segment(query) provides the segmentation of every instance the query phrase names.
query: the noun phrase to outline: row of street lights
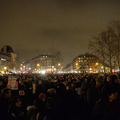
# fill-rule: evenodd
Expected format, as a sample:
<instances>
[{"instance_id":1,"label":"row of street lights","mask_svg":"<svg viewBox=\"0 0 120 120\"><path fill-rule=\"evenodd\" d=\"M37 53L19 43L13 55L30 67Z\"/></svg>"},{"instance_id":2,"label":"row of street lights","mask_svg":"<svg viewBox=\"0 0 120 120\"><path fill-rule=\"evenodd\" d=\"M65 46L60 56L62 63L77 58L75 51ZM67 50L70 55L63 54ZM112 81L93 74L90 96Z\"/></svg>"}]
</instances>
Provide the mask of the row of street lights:
<instances>
[{"instance_id":1,"label":"row of street lights","mask_svg":"<svg viewBox=\"0 0 120 120\"><path fill-rule=\"evenodd\" d=\"M25 65L21 64L20 65L20 71L22 72L26 72L26 70L30 71L31 69L31 67L27 68L26 67ZM41 65L38 63L37 62L36 66L38 68L35 68L35 71L43 71L42 67L41 69L37 69L43 66L39 66ZM53 71L58 72L56 71L57 69L57 68L54 67L56 66L51 66L51 72L55 72ZM60 71L61 63L58 63L57 66L58 66L58 71ZM43 70L46 71L49 69L47 68L45 69Z\"/></svg>"}]
</instances>

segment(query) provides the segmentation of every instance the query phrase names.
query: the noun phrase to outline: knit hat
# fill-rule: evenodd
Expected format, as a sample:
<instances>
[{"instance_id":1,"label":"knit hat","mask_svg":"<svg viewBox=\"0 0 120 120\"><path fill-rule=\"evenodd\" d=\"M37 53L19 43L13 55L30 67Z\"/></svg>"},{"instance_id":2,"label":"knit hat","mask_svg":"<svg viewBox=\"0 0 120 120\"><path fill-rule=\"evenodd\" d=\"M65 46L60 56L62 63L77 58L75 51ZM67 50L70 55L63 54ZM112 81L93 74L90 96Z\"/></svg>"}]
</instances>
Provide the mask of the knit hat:
<instances>
[{"instance_id":1,"label":"knit hat","mask_svg":"<svg viewBox=\"0 0 120 120\"><path fill-rule=\"evenodd\" d=\"M53 88L51 88L47 90L47 93L54 94L56 94L56 90Z\"/></svg>"},{"instance_id":2,"label":"knit hat","mask_svg":"<svg viewBox=\"0 0 120 120\"><path fill-rule=\"evenodd\" d=\"M39 99L44 100L46 99L46 94L44 93L40 93L39 95Z\"/></svg>"}]
</instances>

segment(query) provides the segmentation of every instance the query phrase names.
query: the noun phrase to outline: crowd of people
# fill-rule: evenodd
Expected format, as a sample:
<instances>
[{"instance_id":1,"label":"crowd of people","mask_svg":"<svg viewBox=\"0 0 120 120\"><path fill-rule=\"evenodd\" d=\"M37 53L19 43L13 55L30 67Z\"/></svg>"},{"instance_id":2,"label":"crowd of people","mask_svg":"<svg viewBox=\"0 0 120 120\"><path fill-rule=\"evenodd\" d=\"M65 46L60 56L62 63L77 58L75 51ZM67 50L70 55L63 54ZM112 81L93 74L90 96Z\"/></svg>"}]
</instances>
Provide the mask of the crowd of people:
<instances>
[{"instance_id":1,"label":"crowd of people","mask_svg":"<svg viewBox=\"0 0 120 120\"><path fill-rule=\"evenodd\" d=\"M8 75L0 76L0 119L7 120L92 120L120 120L120 78L119 74L115 73L117 74L48 74L44 75L38 74L26 74L12 75ZM16 77L18 82L18 89L14 90L8 88L8 81L9 77Z\"/></svg>"}]
</instances>

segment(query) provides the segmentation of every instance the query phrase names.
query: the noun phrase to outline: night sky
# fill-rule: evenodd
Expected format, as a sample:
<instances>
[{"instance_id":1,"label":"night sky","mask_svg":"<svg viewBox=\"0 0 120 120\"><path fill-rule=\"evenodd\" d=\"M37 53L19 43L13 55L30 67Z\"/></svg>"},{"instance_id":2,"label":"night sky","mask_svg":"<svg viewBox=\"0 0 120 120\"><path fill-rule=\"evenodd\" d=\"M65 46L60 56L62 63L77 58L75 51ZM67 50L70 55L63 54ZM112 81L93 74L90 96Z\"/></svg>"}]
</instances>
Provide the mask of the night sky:
<instances>
[{"instance_id":1,"label":"night sky","mask_svg":"<svg viewBox=\"0 0 120 120\"><path fill-rule=\"evenodd\" d=\"M52 47L60 51L64 58L64 65L71 63L74 58L83 53L88 52L88 41L95 35L99 33L104 30L110 21L115 20L120 20L120 0L0 0L0 49L4 45L10 45L14 50L17 55L23 60L28 60L38 55L50 53Z\"/></svg>"}]
</instances>

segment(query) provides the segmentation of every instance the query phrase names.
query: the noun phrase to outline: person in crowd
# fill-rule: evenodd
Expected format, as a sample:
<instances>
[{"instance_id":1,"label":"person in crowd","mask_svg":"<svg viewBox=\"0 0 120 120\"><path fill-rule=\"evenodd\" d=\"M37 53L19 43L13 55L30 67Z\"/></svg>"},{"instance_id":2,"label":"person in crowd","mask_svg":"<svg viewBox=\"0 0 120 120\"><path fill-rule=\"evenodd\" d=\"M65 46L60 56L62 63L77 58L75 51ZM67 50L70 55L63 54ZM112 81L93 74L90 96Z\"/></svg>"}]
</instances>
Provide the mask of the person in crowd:
<instances>
[{"instance_id":1,"label":"person in crowd","mask_svg":"<svg viewBox=\"0 0 120 120\"><path fill-rule=\"evenodd\" d=\"M92 109L96 102L96 101L100 99L102 93L102 89L104 86L103 78L104 77L101 76L97 77L94 85L95 86L91 85L87 92L87 101L91 108Z\"/></svg>"},{"instance_id":2,"label":"person in crowd","mask_svg":"<svg viewBox=\"0 0 120 120\"><path fill-rule=\"evenodd\" d=\"M109 86L104 86L103 91L102 89L102 94L101 98L97 101L93 109L92 114L92 119L95 120L119 120L120 118L120 103L118 99L118 92L116 88L112 86L108 85Z\"/></svg>"},{"instance_id":3,"label":"person in crowd","mask_svg":"<svg viewBox=\"0 0 120 120\"><path fill-rule=\"evenodd\" d=\"M30 101L27 95L26 94L26 89L25 85L20 85L19 88L18 92L20 92L18 94L20 98L22 103L22 106L25 110L27 107L30 103Z\"/></svg>"},{"instance_id":4,"label":"person in crowd","mask_svg":"<svg viewBox=\"0 0 120 120\"><path fill-rule=\"evenodd\" d=\"M110 83L110 74L106 75L104 77L104 83L105 85L109 85Z\"/></svg>"},{"instance_id":5,"label":"person in crowd","mask_svg":"<svg viewBox=\"0 0 120 120\"><path fill-rule=\"evenodd\" d=\"M13 120L27 120L26 112L26 108L25 110L24 107L23 108L22 103L20 97L17 96L17 97L14 96L11 101L11 104L10 104L8 112L9 112L10 118L8 119Z\"/></svg>"},{"instance_id":6,"label":"person in crowd","mask_svg":"<svg viewBox=\"0 0 120 120\"><path fill-rule=\"evenodd\" d=\"M33 105L28 106L27 108L27 112L28 120L44 120L45 119L46 111L46 95L44 93L40 93L39 97L35 97L37 98L35 100L34 98Z\"/></svg>"},{"instance_id":7,"label":"person in crowd","mask_svg":"<svg viewBox=\"0 0 120 120\"><path fill-rule=\"evenodd\" d=\"M5 88L1 90L0 103L0 117L4 119L5 120L9 120L8 108L9 108L11 96L11 90L9 88Z\"/></svg>"},{"instance_id":8,"label":"person in crowd","mask_svg":"<svg viewBox=\"0 0 120 120\"><path fill-rule=\"evenodd\" d=\"M81 85L80 93L81 99L84 99L84 101L87 101L87 92L90 86L90 80L89 82L88 78L85 77Z\"/></svg>"},{"instance_id":9,"label":"person in crowd","mask_svg":"<svg viewBox=\"0 0 120 120\"><path fill-rule=\"evenodd\" d=\"M18 77L18 91L12 90L5 88L9 75L3 76L5 77L0 78L0 87L1 91L0 98L0 113L2 117L6 120L18 120L22 120L20 119L27 120L69 120L79 120L77 119L85 120L89 120L90 113L93 120L100 116L99 112L100 110L101 116L100 120L103 119L108 119L112 120L106 115L108 114L111 118L115 118L115 120L119 119L118 115L120 106L119 107L120 95L120 85L118 76L115 74L105 74L101 76L98 74L71 74L73 73L67 74L48 74L44 75L38 74L34 74L28 73L30 74L21 74L17 75ZM106 111L102 110L102 112L101 109L105 109ZM12 91L12 95L11 97L11 93ZM105 118L104 114L106 114ZM5 79L5 84L4 82Z\"/></svg>"},{"instance_id":10,"label":"person in crowd","mask_svg":"<svg viewBox=\"0 0 120 120\"><path fill-rule=\"evenodd\" d=\"M4 87L5 89L5 85L3 80L0 80L0 93L1 95L1 91Z\"/></svg>"},{"instance_id":11,"label":"person in crowd","mask_svg":"<svg viewBox=\"0 0 120 120\"><path fill-rule=\"evenodd\" d=\"M119 78L117 74L113 74L111 75L110 76L110 80L109 85L110 85L117 88L120 93L120 82Z\"/></svg>"}]
</instances>

